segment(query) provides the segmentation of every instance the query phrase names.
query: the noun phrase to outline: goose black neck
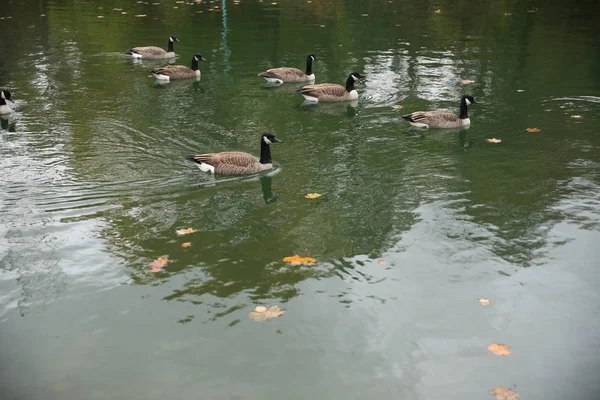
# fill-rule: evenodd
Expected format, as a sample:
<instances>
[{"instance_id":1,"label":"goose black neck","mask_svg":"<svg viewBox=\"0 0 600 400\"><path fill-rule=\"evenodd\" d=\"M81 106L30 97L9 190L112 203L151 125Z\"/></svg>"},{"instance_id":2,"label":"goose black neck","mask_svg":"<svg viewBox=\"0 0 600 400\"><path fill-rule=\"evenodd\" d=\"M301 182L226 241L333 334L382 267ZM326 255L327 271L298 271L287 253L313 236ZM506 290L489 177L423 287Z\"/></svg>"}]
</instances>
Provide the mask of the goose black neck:
<instances>
[{"instance_id":1,"label":"goose black neck","mask_svg":"<svg viewBox=\"0 0 600 400\"><path fill-rule=\"evenodd\" d=\"M168 45L168 52L170 53L174 52L174 42L170 39L169 38Z\"/></svg>"},{"instance_id":2,"label":"goose black neck","mask_svg":"<svg viewBox=\"0 0 600 400\"><path fill-rule=\"evenodd\" d=\"M7 104L5 99L1 97L0 98L0 106L5 105Z\"/></svg>"},{"instance_id":3,"label":"goose black neck","mask_svg":"<svg viewBox=\"0 0 600 400\"><path fill-rule=\"evenodd\" d=\"M352 92L350 91L354 90L354 86L355 80L352 75L349 75L346 82L346 91L348 92Z\"/></svg>"},{"instance_id":4,"label":"goose black neck","mask_svg":"<svg viewBox=\"0 0 600 400\"><path fill-rule=\"evenodd\" d=\"M271 157L270 146L270 145L266 143L262 137L261 138L261 146L260 161L258 161L262 164L267 164L272 163Z\"/></svg>"},{"instance_id":5,"label":"goose black neck","mask_svg":"<svg viewBox=\"0 0 600 400\"><path fill-rule=\"evenodd\" d=\"M466 98L463 97L461 100L460 107L460 113L459 118L462 119L467 119L468 117L468 111L467 107Z\"/></svg>"},{"instance_id":6,"label":"goose black neck","mask_svg":"<svg viewBox=\"0 0 600 400\"><path fill-rule=\"evenodd\" d=\"M311 56L309 56L308 58L307 56L306 74L307 75L311 75L312 73L312 64L313 60Z\"/></svg>"},{"instance_id":7,"label":"goose black neck","mask_svg":"<svg viewBox=\"0 0 600 400\"><path fill-rule=\"evenodd\" d=\"M191 68L194 72L195 71L199 70L198 64L198 60L194 57L192 59Z\"/></svg>"}]
</instances>

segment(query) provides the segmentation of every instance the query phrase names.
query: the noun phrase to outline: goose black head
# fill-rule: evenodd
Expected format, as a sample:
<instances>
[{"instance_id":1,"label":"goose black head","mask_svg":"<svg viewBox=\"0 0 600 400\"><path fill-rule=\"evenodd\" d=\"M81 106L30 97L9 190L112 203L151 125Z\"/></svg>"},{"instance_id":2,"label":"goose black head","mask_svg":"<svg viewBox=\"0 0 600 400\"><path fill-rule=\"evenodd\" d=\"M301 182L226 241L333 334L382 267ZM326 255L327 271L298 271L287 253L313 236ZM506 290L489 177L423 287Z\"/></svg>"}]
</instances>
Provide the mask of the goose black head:
<instances>
[{"instance_id":1,"label":"goose black head","mask_svg":"<svg viewBox=\"0 0 600 400\"><path fill-rule=\"evenodd\" d=\"M1 99L12 101L11 93L7 90L6 89L2 89L1 91L0 89L0 98L3 98Z\"/></svg>"},{"instance_id":2,"label":"goose black head","mask_svg":"<svg viewBox=\"0 0 600 400\"><path fill-rule=\"evenodd\" d=\"M169 40L171 41L169 42L179 42L180 40L175 36L170 36Z\"/></svg>"},{"instance_id":3,"label":"goose black head","mask_svg":"<svg viewBox=\"0 0 600 400\"><path fill-rule=\"evenodd\" d=\"M193 57L195 61L206 61L206 59L201 55L197 53Z\"/></svg>"},{"instance_id":4,"label":"goose black head","mask_svg":"<svg viewBox=\"0 0 600 400\"><path fill-rule=\"evenodd\" d=\"M281 143L281 141L272 134L270 133L264 133L262 136L262 141L267 144L277 143Z\"/></svg>"},{"instance_id":5,"label":"goose black head","mask_svg":"<svg viewBox=\"0 0 600 400\"><path fill-rule=\"evenodd\" d=\"M474 104L476 103L475 99L470 95L466 95L462 97L467 105Z\"/></svg>"},{"instance_id":6,"label":"goose black head","mask_svg":"<svg viewBox=\"0 0 600 400\"><path fill-rule=\"evenodd\" d=\"M352 72L350 75L354 80L355 81L359 79L365 78L366 76L360 73L356 72Z\"/></svg>"}]
</instances>

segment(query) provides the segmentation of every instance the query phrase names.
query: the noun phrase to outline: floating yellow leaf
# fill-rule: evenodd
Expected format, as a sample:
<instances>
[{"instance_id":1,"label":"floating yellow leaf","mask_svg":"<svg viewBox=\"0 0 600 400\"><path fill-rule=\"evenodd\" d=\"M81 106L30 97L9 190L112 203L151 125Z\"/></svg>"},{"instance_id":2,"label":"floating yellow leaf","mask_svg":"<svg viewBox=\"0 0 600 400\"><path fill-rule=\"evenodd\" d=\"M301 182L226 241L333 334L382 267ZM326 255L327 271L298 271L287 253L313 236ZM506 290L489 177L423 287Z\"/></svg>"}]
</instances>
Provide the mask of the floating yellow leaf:
<instances>
[{"instance_id":1,"label":"floating yellow leaf","mask_svg":"<svg viewBox=\"0 0 600 400\"><path fill-rule=\"evenodd\" d=\"M480 304L484 305L488 305L490 304L490 300L486 298L480 298L477 300L481 303Z\"/></svg>"},{"instance_id":2,"label":"floating yellow leaf","mask_svg":"<svg viewBox=\"0 0 600 400\"><path fill-rule=\"evenodd\" d=\"M290 262L292 266L293 265L297 265L304 264L309 265L315 263L317 260L313 258L309 257L301 257L298 255L293 255L295 256L291 256L283 258L284 263L285 262Z\"/></svg>"},{"instance_id":3,"label":"floating yellow leaf","mask_svg":"<svg viewBox=\"0 0 600 400\"><path fill-rule=\"evenodd\" d=\"M501 143L502 140L501 139L493 138L488 138L487 141L489 143Z\"/></svg>"},{"instance_id":4,"label":"floating yellow leaf","mask_svg":"<svg viewBox=\"0 0 600 400\"><path fill-rule=\"evenodd\" d=\"M256 321L263 321L267 319L274 318L278 317L285 313L285 311L280 309L278 306L272 306L267 309L266 307L262 306L257 306L254 311L249 313L250 318Z\"/></svg>"},{"instance_id":5,"label":"floating yellow leaf","mask_svg":"<svg viewBox=\"0 0 600 400\"><path fill-rule=\"evenodd\" d=\"M530 9L526 12L530 13L534 13L538 10L534 9Z\"/></svg>"},{"instance_id":6,"label":"floating yellow leaf","mask_svg":"<svg viewBox=\"0 0 600 400\"><path fill-rule=\"evenodd\" d=\"M435 10L436 15L437 14L440 14L441 13L441 9L437 9L439 10Z\"/></svg>"},{"instance_id":7,"label":"floating yellow leaf","mask_svg":"<svg viewBox=\"0 0 600 400\"><path fill-rule=\"evenodd\" d=\"M327 26L323 24L320 25L321 28L325 28Z\"/></svg>"},{"instance_id":8,"label":"floating yellow leaf","mask_svg":"<svg viewBox=\"0 0 600 400\"><path fill-rule=\"evenodd\" d=\"M321 195L323 194L315 193L309 193L305 195L305 198L311 199L315 199L323 196Z\"/></svg>"},{"instance_id":9,"label":"floating yellow leaf","mask_svg":"<svg viewBox=\"0 0 600 400\"><path fill-rule=\"evenodd\" d=\"M152 273L160 272L168 263L168 258L166 257L161 257L149 264Z\"/></svg>"},{"instance_id":10,"label":"floating yellow leaf","mask_svg":"<svg viewBox=\"0 0 600 400\"><path fill-rule=\"evenodd\" d=\"M583 117L580 115L571 115L570 118L575 119L580 119Z\"/></svg>"},{"instance_id":11,"label":"floating yellow leaf","mask_svg":"<svg viewBox=\"0 0 600 400\"><path fill-rule=\"evenodd\" d=\"M465 85L466 84L472 84L476 82L473 80L461 80L461 84Z\"/></svg>"},{"instance_id":12,"label":"floating yellow leaf","mask_svg":"<svg viewBox=\"0 0 600 400\"><path fill-rule=\"evenodd\" d=\"M192 227L185 229L180 229L176 230L176 233L179 235L183 235L191 233L194 233L195 231Z\"/></svg>"},{"instance_id":13,"label":"floating yellow leaf","mask_svg":"<svg viewBox=\"0 0 600 400\"><path fill-rule=\"evenodd\" d=\"M505 11L504 16L510 16L513 14L506 12Z\"/></svg>"},{"instance_id":14,"label":"floating yellow leaf","mask_svg":"<svg viewBox=\"0 0 600 400\"><path fill-rule=\"evenodd\" d=\"M395 24L396 27L400 27L402 25L400 24Z\"/></svg>"},{"instance_id":15,"label":"floating yellow leaf","mask_svg":"<svg viewBox=\"0 0 600 400\"><path fill-rule=\"evenodd\" d=\"M494 343L490 344L492 345L487 346L487 349L491 352L496 355L506 356L508 355L512 353L508 350L510 347L509 345Z\"/></svg>"},{"instance_id":16,"label":"floating yellow leaf","mask_svg":"<svg viewBox=\"0 0 600 400\"><path fill-rule=\"evenodd\" d=\"M499 400L516 400L519 396L519 394L513 390L500 387L498 387L491 390L489 392L490 394L495 395L496 399Z\"/></svg>"},{"instance_id":17,"label":"floating yellow leaf","mask_svg":"<svg viewBox=\"0 0 600 400\"><path fill-rule=\"evenodd\" d=\"M527 132L534 133L540 132L542 130L539 128L526 128Z\"/></svg>"},{"instance_id":18,"label":"floating yellow leaf","mask_svg":"<svg viewBox=\"0 0 600 400\"><path fill-rule=\"evenodd\" d=\"M395 105L393 106L392 107L392 108L397 109L401 109L404 107L401 105Z\"/></svg>"},{"instance_id":19,"label":"floating yellow leaf","mask_svg":"<svg viewBox=\"0 0 600 400\"><path fill-rule=\"evenodd\" d=\"M368 17L369 14L365 13L361 14L362 17Z\"/></svg>"},{"instance_id":20,"label":"floating yellow leaf","mask_svg":"<svg viewBox=\"0 0 600 400\"><path fill-rule=\"evenodd\" d=\"M191 246L193 244L190 242L184 242L186 243L182 243L181 246L182 248L186 248Z\"/></svg>"}]
</instances>

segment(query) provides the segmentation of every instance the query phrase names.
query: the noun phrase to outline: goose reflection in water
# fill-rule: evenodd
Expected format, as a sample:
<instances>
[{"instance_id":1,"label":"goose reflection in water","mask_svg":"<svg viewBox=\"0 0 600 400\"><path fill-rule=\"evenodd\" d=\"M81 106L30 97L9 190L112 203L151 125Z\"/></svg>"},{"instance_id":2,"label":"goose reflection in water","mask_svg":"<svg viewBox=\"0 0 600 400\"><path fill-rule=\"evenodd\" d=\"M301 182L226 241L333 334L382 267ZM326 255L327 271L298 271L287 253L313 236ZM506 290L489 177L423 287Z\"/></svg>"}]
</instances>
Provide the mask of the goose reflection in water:
<instances>
[{"instance_id":1,"label":"goose reflection in water","mask_svg":"<svg viewBox=\"0 0 600 400\"><path fill-rule=\"evenodd\" d=\"M274 203L278 201L279 197L278 195L274 195L272 191L272 175L264 175L260 177L261 187L263 194L263 198L266 204L270 204Z\"/></svg>"}]
</instances>

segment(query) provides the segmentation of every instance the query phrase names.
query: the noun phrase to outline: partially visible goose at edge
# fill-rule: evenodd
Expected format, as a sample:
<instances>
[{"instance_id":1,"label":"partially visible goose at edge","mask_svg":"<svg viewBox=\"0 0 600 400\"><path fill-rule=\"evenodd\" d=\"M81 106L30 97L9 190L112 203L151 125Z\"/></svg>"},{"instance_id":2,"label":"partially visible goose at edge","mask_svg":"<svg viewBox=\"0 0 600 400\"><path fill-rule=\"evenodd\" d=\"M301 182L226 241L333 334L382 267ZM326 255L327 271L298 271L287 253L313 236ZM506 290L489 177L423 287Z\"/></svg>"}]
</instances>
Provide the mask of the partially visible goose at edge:
<instances>
[{"instance_id":1,"label":"partially visible goose at edge","mask_svg":"<svg viewBox=\"0 0 600 400\"><path fill-rule=\"evenodd\" d=\"M167 66L159 68L153 69L151 72L154 77L159 80L164 81L176 80L200 77L201 73L198 66L198 61L206 61L206 59L199 54L195 54L192 58L191 64L191 68L186 66L181 65L177 65Z\"/></svg>"},{"instance_id":2,"label":"partially visible goose at edge","mask_svg":"<svg viewBox=\"0 0 600 400\"><path fill-rule=\"evenodd\" d=\"M174 42L179 42L178 38L174 36L170 36L168 43L168 50L166 51L162 48L155 46L149 46L135 47L126 51L125 53L132 56L133 58L152 59L165 59L177 57L174 51Z\"/></svg>"},{"instance_id":3,"label":"partially visible goose at edge","mask_svg":"<svg viewBox=\"0 0 600 400\"><path fill-rule=\"evenodd\" d=\"M318 59L312 54L308 54L306 61L306 73L297 68L289 67L272 68L258 74L258 76L265 78L267 82L280 84L286 82L296 82L315 81L315 76L312 72L312 62Z\"/></svg>"},{"instance_id":4,"label":"partially visible goose at edge","mask_svg":"<svg viewBox=\"0 0 600 400\"><path fill-rule=\"evenodd\" d=\"M13 110L7 103L7 101L12 102L12 98L11 94L8 90L4 89L0 90L0 115L4 115L9 114L13 112Z\"/></svg>"},{"instance_id":5,"label":"partially visible goose at edge","mask_svg":"<svg viewBox=\"0 0 600 400\"><path fill-rule=\"evenodd\" d=\"M428 128L457 128L470 125L470 120L468 114L468 105L476 103L473 97L469 95L465 95L461 97L460 106L460 115L457 116L456 114L450 111L439 110L429 111L420 111L409 114L403 115L402 118L408 121L412 126Z\"/></svg>"},{"instance_id":6,"label":"partially visible goose at edge","mask_svg":"<svg viewBox=\"0 0 600 400\"><path fill-rule=\"evenodd\" d=\"M269 170L273 168L270 149L270 144L282 142L271 133L266 133L261 136L260 145L261 150L259 158L244 152L224 152L192 155L187 158L198 164L201 171L224 175L233 175L252 174Z\"/></svg>"},{"instance_id":7,"label":"partially visible goose at edge","mask_svg":"<svg viewBox=\"0 0 600 400\"><path fill-rule=\"evenodd\" d=\"M351 72L347 78L345 87L338 84L327 83L307 85L297 90L295 93L302 94L307 101L312 102L332 102L354 100L358 98L358 94L354 87L355 81L366 76L356 72Z\"/></svg>"}]
</instances>

